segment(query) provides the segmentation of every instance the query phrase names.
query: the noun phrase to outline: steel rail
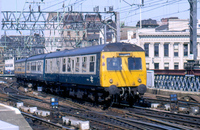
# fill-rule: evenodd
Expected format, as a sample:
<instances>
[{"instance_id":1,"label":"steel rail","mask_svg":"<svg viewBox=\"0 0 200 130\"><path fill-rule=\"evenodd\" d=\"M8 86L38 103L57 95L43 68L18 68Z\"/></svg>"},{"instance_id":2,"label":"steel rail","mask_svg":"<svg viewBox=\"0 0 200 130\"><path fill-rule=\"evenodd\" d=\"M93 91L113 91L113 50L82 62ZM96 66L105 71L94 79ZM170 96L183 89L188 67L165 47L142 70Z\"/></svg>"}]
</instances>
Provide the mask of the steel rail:
<instances>
[{"instance_id":1,"label":"steel rail","mask_svg":"<svg viewBox=\"0 0 200 130\"><path fill-rule=\"evenodd\" d=\"M179 123L189 126L191 129L194 128L200 128L200 118L198 117L185 114L180 114L174 113L163 111L148 109L141 107L135 107L129 112L132 112L136 114L145 116L152 117L163 120L171 122L176 122L175 124L177 125Z\"/></svg>"},{"instance_id":2,"label":"steel rail","mask_svg":"<svg viewBox=\"0 0 200 130\"><path fill-rule=\"evenodd\" d=\"M48 125L53 126L53 128L56 128L66 130L73 130L71 128L59 125L52 122L47 121L43 119L32 115L24 112L21 112L22 115L28 118L29 118L39 121Z\"/></svg>"}]
</instances>

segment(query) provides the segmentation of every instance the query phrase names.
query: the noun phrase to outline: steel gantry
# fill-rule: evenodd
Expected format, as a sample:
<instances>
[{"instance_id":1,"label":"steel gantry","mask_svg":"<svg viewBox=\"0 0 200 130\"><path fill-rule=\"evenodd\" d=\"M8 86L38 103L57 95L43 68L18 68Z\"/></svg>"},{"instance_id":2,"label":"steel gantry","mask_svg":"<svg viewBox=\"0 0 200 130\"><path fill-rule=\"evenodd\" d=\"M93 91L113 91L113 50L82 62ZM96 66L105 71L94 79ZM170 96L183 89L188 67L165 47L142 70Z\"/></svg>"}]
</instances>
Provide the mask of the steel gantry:
<instances>
[{"instance_id":1,"label":"steel gantry","mask_svg":"<svg viewBox=\"0 0 200 130\"><path fill-rule=\"evenodd\" d=\"M116 12L111 11L107 12L48 12L28 11L22 11L24 12L16 11L2 11L2 30L38 30L42 31L49 30L55 30L53 29L60 30L68 31L75 30L86 30L84 29L91 30L99 30L104 27L104 24L108 24L107 22L105 23L105 21L110 20L116 24L110 24L114 29L115 33L119 33L119 22L119 14ZM119 37L120 34L115 34ZM67 28L63 27L67 26Z\"/></svg>"},{"instance_id":2,"label":"steel gantry","mask_svg":"<svg viewBox=\"0 0 200 130\"><path fill-rule=\"evenodd\" d=\"M20 32L26 31L30 31L30 35L39 34L41 39L45 39L44 47L50 46L75 47L79 47L83 40L84 42L93 44L95 42L99 44L103 43L100 36L105 36L106 32L112 32L115 41L120 41L120 32L119 13L113 11L101 12L72 12L74 11L64 12L36 11L29 10L31 11L2 11L1 14L2 21L1 22L2 26L2 30L7 31L16 30ZM33 42L29 42L31 43L26 43L28 47L32 46ZM20 38L19 36L15 38ZM15 41L20 41L19 39Z\"/></svg>"}]
</instances>

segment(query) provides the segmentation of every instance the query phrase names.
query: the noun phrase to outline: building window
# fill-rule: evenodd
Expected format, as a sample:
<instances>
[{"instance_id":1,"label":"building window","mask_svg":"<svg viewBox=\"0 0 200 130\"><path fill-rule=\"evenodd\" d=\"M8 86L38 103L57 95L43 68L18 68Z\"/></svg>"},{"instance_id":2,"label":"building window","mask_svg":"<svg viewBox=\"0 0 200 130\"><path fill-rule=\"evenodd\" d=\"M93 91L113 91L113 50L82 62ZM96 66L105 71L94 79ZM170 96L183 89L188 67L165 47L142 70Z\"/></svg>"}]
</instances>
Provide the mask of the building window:
<instances>
[{"instance_id":1,"label":"building window","mask_svg":"<svg viewBox=\"0 0 200 130\"><path fill-rule=\"evenodd\" d=\"M188 44L184 44L184 56L188 56Z\"/></svg>"},{"instance_id":2,"label":"building window","mask_svg":"<svg viewBox=\"0 0 200 130\"><path fill-rule=\"evenodd\" d=\"M154 63L154 69L159 69L159 63Z\"/></svg>"},{"instance_id":3,"label":"building window","mask_svg":"<svg viewBox=\"0 0 200 130\"><path fill-rule=\"evenodd\" d=\"M178 57L178 43L175 43L174 46L174 57Z\"/></svg>"},{"instance_id":4,"label":"building window","mask_svg":"<svg viewBox=\"0 0 200 130\"><path fill-rule=\"evenodd\" d=\"M145 55L147 57L149 57L149 43L145 43L144 45Z\"/></svg>"},{"instance_id":5,"label":"building window","mask_svg":"<svg viewBox=\"0 0 200 130\"><path fill-rule=\"evenodd\" d=\"M78 30L77 32L77 36L81 35L80 34Z\"/></svg>"},{"instance_id":6,"label":"building window","mask_svg":"<svg viewBox=\"0 0 200 130\"><path fill-rule=\"evenodd\" d=\"M164 46L164 56L167 57L169 56L169 43L165 43Z\"/></svg>"},{"instance_id":7,"label":"building window","mask_svg":"<svg viewBox=\"0 0 200 130\"><path fill-rule=\"evenodd\" d=\"M157 43L155 44L154 45L154 56L157 57L159 56L159 44Z\"/></svg>"},{"instance_id":8,"label":"building window","mask_svg":"<svg viewBox=\"0 0 200 130\"><path fill-rule=\"evenodd\" d=\"M146 69L149 70L149 63L146 63Z\"/></svg>"},{"instance_id":9,"label":"building window","mask_svg":"<svg viewBox=\"0 0 200 130\"><path fill-rule=\"evenodd\" d=\"M67 36L70 36L70 31L67 31Z\"/></svg>"},{"instance_id":10,"label":"building window","mask_svg":"<svg viewBox=\"0 0 200 130\"><path fill-rule=\"evenodd\" d=\"M169 70L169 63L164 63L164 68L165 70Z\"/></svg>"},{"instance_id":11,"label":"building window","mask_svg":"<svg viewBox=\"0 0 200 130\"><path fill-rule=\"evenodd\" d=\"M174 64L174 69L179 69L179 64L180 63L176 62Z\"/></svg>"}]
</instances>

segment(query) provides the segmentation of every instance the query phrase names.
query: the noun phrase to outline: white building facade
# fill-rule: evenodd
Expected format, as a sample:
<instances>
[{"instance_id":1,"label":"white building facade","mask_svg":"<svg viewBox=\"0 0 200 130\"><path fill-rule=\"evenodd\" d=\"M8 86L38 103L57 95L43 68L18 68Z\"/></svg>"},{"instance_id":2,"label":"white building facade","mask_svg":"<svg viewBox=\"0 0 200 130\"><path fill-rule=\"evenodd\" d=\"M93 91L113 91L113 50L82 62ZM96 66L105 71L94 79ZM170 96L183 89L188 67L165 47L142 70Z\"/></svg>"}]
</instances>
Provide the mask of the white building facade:
<instances>
[{"instance_id":1,"label":"white building facade","mask_svg":"<svg viewBox=\"0 0 200 130\"><path fill-rule=\"evenodd\" d=\"M188 28L189 30L188 24L188 20L181 20L178 19L174 20L170 20L166 29L158 30L154 28L146 28L138 29L136 35L137 45L138 45L145 49L146 61L146 65L147 69L158 69L162 70L167 69L184 69L184 63L186 63L189 58L190 54L190 34ZM200 22L198 22L197 37L197 60L200 60Z\"/></svg>"}]
</instances>

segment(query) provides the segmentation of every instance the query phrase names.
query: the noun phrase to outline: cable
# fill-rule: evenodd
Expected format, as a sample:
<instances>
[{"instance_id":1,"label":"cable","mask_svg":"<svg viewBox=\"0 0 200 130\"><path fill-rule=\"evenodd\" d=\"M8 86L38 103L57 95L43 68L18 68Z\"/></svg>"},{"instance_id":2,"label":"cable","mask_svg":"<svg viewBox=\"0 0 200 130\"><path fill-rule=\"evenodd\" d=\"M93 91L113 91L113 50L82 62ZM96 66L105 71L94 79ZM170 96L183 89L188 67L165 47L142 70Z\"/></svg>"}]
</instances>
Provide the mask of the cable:
<instances>
[{"instance_id":1,"label":"cable","mask_svg":"<svg viewBox=\"0 0 200 130\"><path fill-rule=\"evenodd\" d=\"M68 0L64 0L60 2L58 2L58 3L45 8L42 10L45 10L52 7L62 3Z\"/></svg>"},{"instance_id":2,"label":"cable","mask_svg":"<svg viewBox=\"0 0 200 130\"><path fill-rule=\"evenodd\" d=\"M180 0L176 1L172 1L169 3L168 4L159 6L152 9L146 10L141 13L143 13L157 9L168 5L173 4L177 2L182 1ZM128 16L129 17L139 14L140 13L138 13ZM123 19L125 18L120 18Z\"/></svg>"},{"instance_id":3,"label":"cable","mask_svg":"<svg viewBox=\"0 0 200 130\"><path fill-rule=\"evenodd\" d=\"M143 6L143 8L148 8L148 7L151 7L155 5L159 5L159 2L161 5L162 3L166 3L166 2L162 2L162 3L160 3L161 2L160 0L157 0L157 1L151 1L150 3L145 3L145 6ZM123 8L126 8L125 10L129 10L129 8L127 8L127 6L123 7ZM154 5L148 5L148 4L154 3ZM136 4L135 7L138 8L139 5L137 6ZM131 6L131 7L129 6L130 8L134 6ZM146 6L147 4L148 6ZM118 10L121 11L121 10ZM123 11L123 10L122 11ZM128 11L127 11L128 12ZM123 13L123 12L122 13Z\"/></svg>"},{"instance_id":4,"label":"cable","mask_svg":"<svg viewBox=\"0 0 200 130\"><path fill-rule=\"evenodd\" d=\"M163 16L176 14L181 13L187 12L191 10L189 9L185 9L187 10L183 10L178 12L170 13L165 15L161 15L153 17L151 18L155 18ZM137 22L139 21L129 21L131 22L127 22L130 23ZM200 9L200 8L196 8L199 9ZM178 24L179 24L179 23L178 22Z\"/></svg>"},{"instance_id":5,"label":"cable","mask_svg":"<svg viewBox=\"0 0 200 130\"><path fill-rule=\"evenodd\" d=\"M160 5L165 6L167 5L163 5L164 4L166 4L166 2L162 2L164 3L155 3L152 5L147 6L143 6L142 9L143 9L156 6ZM173 4L174 1L169 2L171 3L168 2L168 6L170 4ZM180 1L181 0L179 0L179 1Z\"/></svg>"},{"instance_id":6,"label":"cable","mask_svg":"<svg viewBox=\"0 0 200 130\"><path fill-rule=\"evenodd\" d=\"M74 1L74 3L64 7L65 8L69 7L78 3L86 1L87 0L78 0L80 1L75 0L78 2L75 3ZM59 10L64 8L58 8L60 9L56 9Z\"/></svg>"}]
</instances>

